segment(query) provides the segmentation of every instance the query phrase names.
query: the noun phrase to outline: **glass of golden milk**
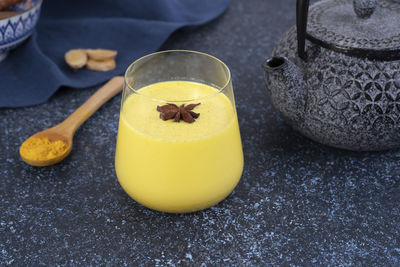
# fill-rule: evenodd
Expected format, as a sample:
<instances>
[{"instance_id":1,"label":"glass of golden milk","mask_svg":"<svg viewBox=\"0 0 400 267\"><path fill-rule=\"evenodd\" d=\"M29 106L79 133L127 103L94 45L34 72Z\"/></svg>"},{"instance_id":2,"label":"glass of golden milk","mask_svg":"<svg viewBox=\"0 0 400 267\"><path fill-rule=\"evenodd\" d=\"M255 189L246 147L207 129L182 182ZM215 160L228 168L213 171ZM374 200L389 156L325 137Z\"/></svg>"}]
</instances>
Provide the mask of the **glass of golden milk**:
<instances>
[{"instance_id":1,"label":"glass of golden milk","mask_svg":"<svg viewBox=\"0 0 400 267\"><path fill-rule=\"evenodd\" d=\"M239 182L243 169L243 154L230 72L227 66L220 60L210 55L194 51L172 50L159 52L142 57L130 65L125 74L125 83L123 92L116 151L115 167L119 183L129 196L146 207L163 212L178 213L192 212L204 209L216 204L228 196Z\"/></svg>"}]
</instances>

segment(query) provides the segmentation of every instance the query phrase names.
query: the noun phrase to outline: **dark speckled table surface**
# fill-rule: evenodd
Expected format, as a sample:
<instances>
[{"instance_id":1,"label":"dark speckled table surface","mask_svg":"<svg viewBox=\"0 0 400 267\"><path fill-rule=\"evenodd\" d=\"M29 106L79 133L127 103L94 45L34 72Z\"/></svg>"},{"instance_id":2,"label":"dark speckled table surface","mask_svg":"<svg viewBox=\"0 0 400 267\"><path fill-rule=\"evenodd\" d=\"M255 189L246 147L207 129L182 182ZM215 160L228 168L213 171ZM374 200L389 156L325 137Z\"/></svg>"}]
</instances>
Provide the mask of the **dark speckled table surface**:
<instances>
[{"instance_id":1,"label":"dark speckled table surface","mask_svg":"<svg viewBox=\"0 0 400 267\"><path fill-rule=\"evenodd\" d=\"M171 266L191 265L196 266L266 266L270 265L301 266L319 265L326 266L373 265L400 266L400 150L375 153L355 153L322 146L301 136L286 125L272 107L264 86L261 64L267 58L278 39L295 21L295 0L233 0L226 13L216 20L193 31L181 30L172 36L161 49L193 49L213 54L227 63L232 73L245 158L245 167L241 181L229 197L214 207L194 214L178 215L164 214L147 209L128 197L118 184L114 170L114 157L120 102L120 97L116 97L106 104L78 130L72 154L60 164L45 168L34 168L23 163L18 156L18 147L24 139L33 133L58 123L90 96L97 88L77 89L63 88L44 104L28 108L0 110L0 265L32 266L51 265L85 266L91 265L126 266L148 265Z\"/></svg>"}]
</instances>

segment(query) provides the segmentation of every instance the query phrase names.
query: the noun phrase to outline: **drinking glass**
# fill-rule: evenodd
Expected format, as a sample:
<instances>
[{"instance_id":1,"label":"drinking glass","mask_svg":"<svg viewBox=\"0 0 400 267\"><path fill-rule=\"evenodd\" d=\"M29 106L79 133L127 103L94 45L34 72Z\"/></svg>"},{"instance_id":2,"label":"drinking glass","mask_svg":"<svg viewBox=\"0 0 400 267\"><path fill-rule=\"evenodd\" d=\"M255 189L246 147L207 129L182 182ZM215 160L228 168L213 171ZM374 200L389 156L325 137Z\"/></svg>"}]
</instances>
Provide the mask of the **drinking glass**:
<instances>
[{"instance_id":1,"label":"drinking glass","mask_svg":"<svg viewBox=\"0 0 400 267\"><path fill-rule=\"evenodd\" d=\"M154 53L140 58L130 65L125 74L125 81L122 100L116 150L115 167L119 183L129 196L146 207L163 212L179 213L192 212L207 208L221 201L231 193L239 181L243 171L243 155L230 72L228 68L222 61L208 54L192 51L172 50Z\"/></svg>"}]
</instances>

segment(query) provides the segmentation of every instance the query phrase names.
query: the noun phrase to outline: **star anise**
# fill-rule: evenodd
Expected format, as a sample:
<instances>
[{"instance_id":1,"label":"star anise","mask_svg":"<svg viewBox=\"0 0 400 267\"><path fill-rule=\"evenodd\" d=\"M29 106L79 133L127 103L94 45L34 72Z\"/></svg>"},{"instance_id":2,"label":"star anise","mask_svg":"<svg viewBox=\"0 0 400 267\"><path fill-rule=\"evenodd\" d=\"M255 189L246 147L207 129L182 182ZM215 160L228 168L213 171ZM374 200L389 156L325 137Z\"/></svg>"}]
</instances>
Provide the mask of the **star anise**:
<instances>
[{"instance_id":1,"label":"star anise","mask_svg":"<svg viewBox=\"0 0 400 267\"><path fill-rule=\"evenodd\" d=\"M186 106L183 103L182 105L178 107L178 106L174 104L168 103L168 104L161 106L157 106L157 111L161 112L160 113L160 118L165 121L165 120L174 119L175 122L179 122L181 119L186 122L188 123L192 123L198 118L200 114L198 113L193 112L192 109L199 105L200 105L200 103L194 104L190 104Z\"/></svg>"}]
</instances>

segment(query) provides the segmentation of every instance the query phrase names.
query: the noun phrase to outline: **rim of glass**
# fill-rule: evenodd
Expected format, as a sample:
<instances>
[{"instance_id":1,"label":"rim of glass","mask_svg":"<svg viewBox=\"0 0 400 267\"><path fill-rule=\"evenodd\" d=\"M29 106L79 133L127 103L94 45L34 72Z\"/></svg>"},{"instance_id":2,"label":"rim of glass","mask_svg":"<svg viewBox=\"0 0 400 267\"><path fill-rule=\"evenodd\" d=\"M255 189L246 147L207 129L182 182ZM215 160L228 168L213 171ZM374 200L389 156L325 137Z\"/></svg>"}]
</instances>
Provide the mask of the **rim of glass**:
<instances>
[{"instance_id":1,"label":"rim of glass","mask_svg":"<svg viewBox=\"0 0 400 267\"><path fill-rule=\"evenodd\" d=\"M197 51L191 50L164 50L149 54L139 58L129 65L125 72L124 77L126 87L127 87L134 93L141 96L146 97L154 101L169 103L169 102L178 103L197 101L212 97L217 95L225 91L231 81L231 74L230 70L226 64L222 61L216 57L209 54ZM136 63L144 59L160 54L171 53L178 52L197 54L208 57L216 61L222 65L226 70L228 75L226 83L220 88L214 87L218 91L209 95L197 98L190 99L184 100L171 100L155 98L150 96L139 93L138 91L144 87L138 89L134 89L131 84L128 83L127 80L128 73L133 67Z\"/></svg>"}]
</instances>

